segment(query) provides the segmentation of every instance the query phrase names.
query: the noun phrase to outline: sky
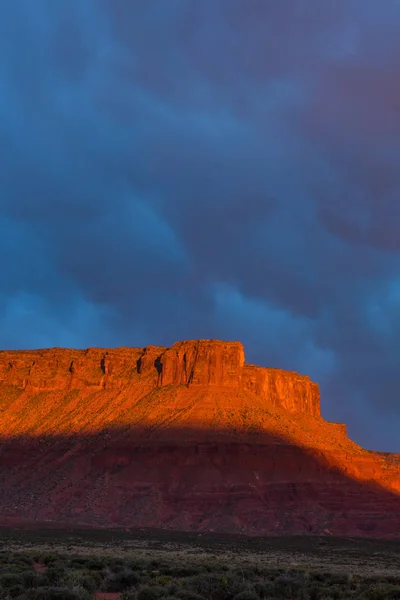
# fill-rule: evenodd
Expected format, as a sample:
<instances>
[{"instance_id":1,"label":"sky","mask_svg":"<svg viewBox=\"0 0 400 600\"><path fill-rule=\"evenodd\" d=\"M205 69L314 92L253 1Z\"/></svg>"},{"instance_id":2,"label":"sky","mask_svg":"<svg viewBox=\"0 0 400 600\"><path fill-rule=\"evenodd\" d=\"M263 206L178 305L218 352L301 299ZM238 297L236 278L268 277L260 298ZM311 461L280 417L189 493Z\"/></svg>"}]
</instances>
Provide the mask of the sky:
<instances>
[{"instance_id":1,"label":"sky","mask_svg":"<svg viewBox=\"0 0 400 600\"><path fill-rule=\"evenodd\" d=\"M85 0L3 0L0 11L0 348L14 348L170 345L180 339L212 338L243 341L248 362L302 372L320 384L322 413L327 420L346 421L351 438L370 449L400 452L400 77L400 0L384 0Z\"/></svg>"}]
</instances>

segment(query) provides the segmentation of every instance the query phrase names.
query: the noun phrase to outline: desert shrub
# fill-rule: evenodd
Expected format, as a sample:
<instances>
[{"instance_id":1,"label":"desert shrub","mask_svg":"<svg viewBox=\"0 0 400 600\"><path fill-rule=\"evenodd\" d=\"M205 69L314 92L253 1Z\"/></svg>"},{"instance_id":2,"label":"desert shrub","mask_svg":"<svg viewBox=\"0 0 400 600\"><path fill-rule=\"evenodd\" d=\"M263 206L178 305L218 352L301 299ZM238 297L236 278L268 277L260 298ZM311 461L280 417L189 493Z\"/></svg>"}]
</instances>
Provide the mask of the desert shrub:
<instances>
[{"instance_id":1,"label":"desert shrub","mask_svg":"<svg viewBox=\"0 0 400 600\"><path fill-rule=\"evenodd\" d=\"M329 583L329 584L333 585L346 586L350 583L351 579L351 577L346 573L331 573L328 579Z\"/></svg>"},{"instance_id":2,"label":"desert shrub","mask_svg":"<svg viewBox=\"0 0 400 600\"><path fill-rule=\"evenodd\" d=\"M277 598L285 598L294 597L299 594L300 590L304 587L305 581L304 575L300 573L283 573L278 575L273 582L273 587L271 591L273 595ZM310 598L310 600L314 600L315 599Z\"/></svg>"},{"instance_id":3,"label":"desert shrub","mask_svg":"<svg viewBox=\"0 0 400 600\"><path fill-rule=\"evenodd\" d=\"M203 573L191 577L186 580L185 583L188 587L200 595L207 598L211 598L214 592L220 588L224 586L220 576L215 574Z\"/></svg>"},{"instance_id":4,"label":"desert shrub","mask_svg":"<svg viewBox=\"0 0 400 600\"><path fill-rule=\"evenodd\" d=\"M305 594L308 599L311 600L322 600L322 598L326 595L325 588L324 586L312 585L311 586L304 589Z\"/></svg>"},{"instance_id":5,"label":"desert shrub","mask_svg":"<svg viewBox=\"0 0 400 600\"><path fill-rule=\"evenodd\" d=\"M26 592L21 596L19 600L91 600L91 595L87 591L80 589L72 589L65 587L48 587L46 588L40 588Z\"/></svg>"},{"instance_id":6,"label":"desert shrub","mask_svg":"<svg viewBox=\"0 0 400 600\"><path fill-rule=\"evenodd\" d=\"M10 590L10 589L19 585L23 585L23 579L22 579L20 574L12 573L5 573L0 575L0 589L6 590Z\"/></svg>"},{"instance_id":7,"label":"desert shrub","mask_svg":"<svg viewBox=\"0 0 400 600\"><path fill-rule=\"evenodd\" d=\"M269 581L259 581L261 582L256 582L254 586L256 592L260 598L272 598L274 593L275 593L275 586L273 582Z\"/></svg>"},{"instance_id":8,"label":"desert shrub","mask_svg":"<svg viewBox=\"0 0 400 600\"><path fill-rule=\"evenodd\" d=\"M255 591L247 590L245 590L234 596L234 600L259 600L257 595Z\"/></svg>"},{"instance_id":9,"label":"desert shrub","mask_svg":"<svg viewBox=\"0 0 400 600\"><path fill-rule=\"evenodd\" d=\"M87 558L83 557L75 557L70 561L69 566L73 569L86 569L86 564L88 560Z\"/></svg>"},{"instance_id":10,"label":"desert shrub","mask_svg":"<svg viewBox=\"0 0 400 600\"><path fill-rule=\"evenodd\" d=\"M230 600L240 593L249 589L249 584L237 576L213 573L202 573L204 574L194 576L186 580L185 583L187 586L198 594L207 598L210 600Z\"/></svg>"},{"instance_id":11,"label":"desert shrub","mask_svg":"<svg viewBox=\"0 0 400 600\"><path fill-rule=\"evenodd\" d=\"M45 574L48 579L49 583L54 586L58 584L64 579L66 572L67 571L63 568L56 567L54 566L50 566L47 570Z\"/></svg>"},{"instance_id":12,"label":"desert shrub","mask_svg":"<svg viewBox=\"0 0 400 600\"><path fill-rule=\"evenodd\" d=\"M204 596L201 595L193 591L189 590L185 588L180 588L176 593L176 594L180 600L205 600Z\"/></svg>"},{"instance_id":13,"label":"desert shrub","mask_svg":"<svg viewBox=\"0 0 400 600\"><path fill-rule=\"evenodd\" d=\"M325 583L330 574L328 574L325 572L311 572L309 576L310 581L314 582Z\"/></svg>"},{"instance_id":14,"label":"desert shrub","mask_svg":"<svg viewBox=\"0 0 400 600\"><path fill-rule=\"evenodd\" d=\"M22 564L26 566L31 566L32 564L32 560L29 556L19 555L18 556L17 560Z\"/></svg>"},{"instance_id":15,"label":"desert shrub","mask_svg":"<svg viewBox=\"0 0 400 600\"><path fill-rule=\"evenodd\" d=\"M156 578L156 583L159 585L164 586L168 584L172 581L172 576L170 575L161 575Z\"/></svg>"},{"instance_id":16,"label":"desert shrub","mask_svg":"<svg viewBox=\"0 0 400 600\"><path fill-rule=\"evenodd\" d=\"M220 566L214 562L210 562L206 563L203 563L202 568L200 572L201 573L207 572L208 573L215 573L216 571L220 571Z\"/></svg>"},{"instance_id":17,"label":"desert shrub","mask_svg":"<svg viewBox=\"0 0 400 600\"><path fill-rule=\"evenodd\" d=\"M95 571L101 571L106 565L106 564L103 560L96 558L91 558L86 561L86 567L88 570Z\"/></svg>"},{"instance_id":18,"label":"desert shrub","mask_svg":"<svg viewBox=\"0 0 400 600\"><path fill-rule=\"evenodd\" d=\"M389 584L396 586L400 586L400 575L387 575L381 580Z\"/></svg>"},{"instance_id":19,"label":"desert shrub","mask_svg":"<svg viewBox=\"0 0 400 600\"><path fill-rule=\"evenodd\" d=\"M157 600L161 597L163 596L163 588L158 586L153 586L151 587L145 587L138 591L137 595L136 596L137 600Z\"/></svg>"},{"instance_id":20,"label":"desert shrub","mask_svg":"<svg viewBox=\"0 0 400 600\"><path fill-rule=\"evenodd\" d=\"M113 560L108 566L112 571L116 573L120 572L126 568L127 566L125 562L121 560Z\"/></svg>"},{"instance_id":21,"label":"desert shrub","mask_svg":"<svg viewBox=\"0 0 400 600\"><path fill-rule=\"evenodd\" d=\"M80 581L80 585L86 590L89 592L93 593L99 586L101 581L100 577L97 578L92 575L87 574L82 577Z\"/></svg>"},{"instance_id":22,"label":"desert shrub","mask_svg":"<svg viewBox=\"0 0 400 600\"><path fill-rule=\"evenodd\" d=\"M31 588L38 587L40 581L40 577L31 569L32 570L27 570L22 572L20 576L21 577L22 585L26 588Z\"/></svg>"},{"instance_id":23,"label":"desert shrub","mask_svg":"<svg viewBox=\"0 0 400 600\"><path fill-rule=\"evenodd\" d=\"M381 585L387 584L396 585L400 585L400 574L399 576L393 575L369 575L367 581L368 586L376 585L380 586Z\"/></svg>"},{"instance_id":24,"label":"desert shrub","mask_svg":"<svg viewBox=\"0 0 400 600\"><path fill-rule=\"evenodd\" d=\"M400 589L398 586L394 586L383 583L380 584L369 586L364 590L363 597L368 600L395 600L400 599Z\"/></svg>"},{"instance_id":25,"label":"desert shrub","mask_svg":"<svg viewBox=\"0 0 400 600\"><path fill-rule=\"evenodd\" d=\"M18 598L25 592L25 589L23 585L18 585L13 587L12 587L8 590L8 594L11 599Z\"/></svg>"},{"instance_id":26,"label":"desert shrub","mask_svg":"<svg viewBox=\"0 0 400 600\"><path fill-rule=\"evenodd\" d=\"M245 572L246 576L251 577L258 577L263 576L266 570L266 568L262 566L258 565L253 565L255 566L247 566Z\"/></svg>"},{"instance_id":27,"label":"desert shrub","mask_svg":"<svg viewBox=\"0 0 400 600\"><path fill-rule=\"evenodd\" d=\"M347 598L349 597L345 587L338 586L338 585L333 586L326 585L325 581L323 585L319 585L315 583L310 584L300 589L296 597L300 600L340 600L343 598Z\"/></svg>"},{"instance_id":28,"label":"desert shrub","mask_svg":"<svg viewBox=\"0 0 400 600\"><path fill-rule=\"evenodd\" d=\"M126 568L128 568L140 575L141 571L147 573L147 571L143 565L137 560L127 560L125 564Z\"/></svg>"},{"instance_id":29,"label":"desert shrub","mask_svg":"<svg viewBox=\"0 0 400 600\"><path fill-rule=\"evenodd\" d=\"M201 574L202 568L198 566L174 565L169 565L162 568L162 572L173 577L190 577L196 575Z\"/></svg>"},{"instance_id":30,"label":"desert shrub","mask_svg":"<svg viewBox=\"0 0 400 600\"><path fill-rule=\"evenodd\" d=\"M310 581L321 583L325 585L329 585L348 586L352 579L350 575L346 573L319 572L315 572L310 574Z\"/></svg>"},{"instance_id":31,"label":"desert shrub","mask_svg":"<svg viewBox=\"0 0 400 600\"><path fill-rule=\"evenodd\" d=\"M7 569L9 573L10 572L17 574L27 569L27 564L19 559L20 558L15 558L9 557L3 564L3 568Z\"/></svg>"},{"instance_id":32,"label":"desert shrub","mask_svg":"<svg viewBox=\"0 0 400 600\"><path fill-rule=\"evenodd\" d=\"M87 591L92 593L101 586L102 579L100 575L96 577L91 574L81 571L73 571L66 574L66 576L63 580L64 585L71 588L82 588Z\"/></svg>"},{"instance_id":33,"label":"desert shrub","mask_svg":"<svg viewBox=\"0 0 400 600\"><path fill-rule=\"evenodd\" d=\"M255 594L254 585L250 580L245 580L244 575L240 575L231 573L224 576L224 578L227 582L227 588L228 594L230 598L234 598L243 593L251 593Z\"/></svg>"},{"instance_id":34,"label":"desert shrub","mask_svg":"<svg viewBox=\"0 0 400 600\"><path fill-rule=\"evenodd\" d=\"M182 581L173 580L167 584L163 586L163 595L164 597L169 596L179 596L180 591L182 588Z\"/></svg>"},{"instance_id":35,"label":"desert shrub","mask_svg":"<svg viewBox=\"0 0 400 600\"><path fill-rule=\"evenodd\" d=\"M47 575L48 574L36 574L36 586L34 587L51 587L51 583Z\"/></svg>"},{"instance_id":36,"label":"desert shrub","mask_svg":"<svg viewBox=\"0 0 400 600\"><path fill-rule=\"evenodd\" d=\"M37 557L37 561L36 562L45 564L46 566L50 566L52 563L56 562L59 558L59 556L55 553L47 553L49 554L40 555Z\"/></svg>"},{"instance_id":37,"label":"desert shrub","mask_svg":"<svg viewBox=\"0 0 400 600\"><path fill-rule=\"evenodd\" d=\"M329 589L329 593L333 600L340 600L345 597L348 592L350 593L350 591L348 587L348 585L344 585L334 584L336 585L331 585L326 589Z\"/></svg>"},{"instance_id":38,"label":"desert shrub","mask_svg":"<svg viewBox=\"0 0 400 600\"><path fill-rule=\"evenodd\" d=\"M138 574L128 568L124 567L124 569L115 573L112 572L107 575L103 582L104 591L111 592L122 592L134 586L139 584L140 578Z\"/></svg>"},{"instance_id":39,"label":"desert shrub","mask_svg":"<svg viewBox=\"0 0 400 600\"><path fill-rule=\"evenodd\" d=\"M48 569L60 569L65 571L65 570L69 568L69 560L64 559L66 558L61 558L59 557L58 559L53 561L48 565L47 566Z\"/></svg>"}]
</instances>

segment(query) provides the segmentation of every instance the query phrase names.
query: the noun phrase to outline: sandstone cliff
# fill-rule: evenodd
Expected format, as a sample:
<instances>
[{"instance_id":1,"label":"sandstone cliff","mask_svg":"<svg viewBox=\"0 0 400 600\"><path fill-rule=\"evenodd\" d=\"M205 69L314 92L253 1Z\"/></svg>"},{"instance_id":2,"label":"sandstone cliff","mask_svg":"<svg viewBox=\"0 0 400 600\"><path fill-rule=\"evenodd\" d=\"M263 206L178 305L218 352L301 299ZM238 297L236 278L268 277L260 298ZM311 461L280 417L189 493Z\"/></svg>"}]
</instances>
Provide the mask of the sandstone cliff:
<instances>
[{"instance_id":1,"label":"sandstone cliff","mask_svg":"<svg viewBox=\"0 0 400 600\"><path fill-rule=\"evenodd\" d=\"M47 520L99 526L150 526L231 531L255 534L273 532L302 533L306 532L369 535L391 535L400 529L400 465L395 456L364 451L347 437L344 424L328 423L320 415L319 387L304 375L245 364L242 344L203 340L180 342L169 348L160 347L74 350L0 351L0 521Z\"/></svg>"},{"instance_id":2,"label":"sandstone cliff","mask_svg":"<svg viewBox=\"0 0 400 600\"><path fill-rule=\"evenodd\" d=\"M299 413L320 416L319 387L306 376L276 369L269 369L244 364L244 350L242 344L234 342L229 343L211 340L177 342L170 348L152 346L142 349L121 348L108 350L93 348L82 350L49 349L34 351L0 351L0 393L6 402L19 396L23 400L36 393L46 394L51 391L66 395L84 397L99 391L112 392L116 390L127 395L132 403L138 398L167 386L185 387L189 392L202 390L214 398L218 387L221 392L257 396L259 407L280 407L290 413ZM33 410L28 419L16 421L16 431L10 429L10 423L2 422L5 427L4 433L21 433L28 427L32 431L33 421L51 405L41 402L39 412ZM112 416L116 417L119 410L119 404L112 406ZM80 416L83 421L92 419L86 410ZM73 423L63 419L69 432ZM41 431L45 430L46 424L40 416ZM60 418L54 424L57 432ZM241 409L241 399L235 402Z\"/></svg>"}]
</instances>

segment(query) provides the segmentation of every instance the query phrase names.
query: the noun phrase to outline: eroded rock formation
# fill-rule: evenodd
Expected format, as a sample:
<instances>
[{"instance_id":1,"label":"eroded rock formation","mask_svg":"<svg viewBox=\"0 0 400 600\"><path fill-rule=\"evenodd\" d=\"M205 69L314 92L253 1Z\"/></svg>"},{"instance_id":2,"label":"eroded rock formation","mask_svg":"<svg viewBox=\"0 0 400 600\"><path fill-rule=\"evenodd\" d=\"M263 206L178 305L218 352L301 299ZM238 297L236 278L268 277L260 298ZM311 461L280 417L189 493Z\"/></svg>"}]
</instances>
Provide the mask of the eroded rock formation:
<instances>
[{"instance_id":1,"label":"eroded rock formation","mask_svg":"<svg viewBox=\"0 0 400 600\"><path fill-rule=\"evenodd\" d=\"M217 341L204 341L187 341L174 344L171 348L164 351L160 358L160 385L186 385L225 386L231 388L240 388L244 363L244 350L242 344L234 342L228 343Z\"/></svg>"},{"instance_id":2,"label":"eroded rock formation","mask_svg":"<svg viewBox=\"0 0 400 600\"><path fill-rule=\"evenodd\" d=\"M283 408L287 411L306 413L317 417L320 413L320 399L318 385L310 381L309 377L286 371L244 364L244 346L238 342L223 342L215 340L181 341L169 348L150 346L143 349L122 348L105 350L94 348L80 351L74 350L52 349L33 351L0 352L0 386L11 386L21 390L33 391L122 389L133 382L146 383L149 389L168 386L204 387L212 391L216 387L232 390L241 390L264 399L266 407L270 405Z\"/></svg>"},{"instance_id":3,"label":"eroded rock formation","mask_svg":"<svg viewBox=\"0 0 400 600\"><path fill-rule=\"evenodd\" d=\"M97 526L144 526L251 533L324 533L358 535L393 535L400 530L400 460L396 455L368 452L347 438L345 424L325 422L320 413L319 388L307 376L245 364L243 345L212 340L182 341L169 348L160 347L74 350L0 351L0 523L38 520Z\"/></svg>"}]
</instances>

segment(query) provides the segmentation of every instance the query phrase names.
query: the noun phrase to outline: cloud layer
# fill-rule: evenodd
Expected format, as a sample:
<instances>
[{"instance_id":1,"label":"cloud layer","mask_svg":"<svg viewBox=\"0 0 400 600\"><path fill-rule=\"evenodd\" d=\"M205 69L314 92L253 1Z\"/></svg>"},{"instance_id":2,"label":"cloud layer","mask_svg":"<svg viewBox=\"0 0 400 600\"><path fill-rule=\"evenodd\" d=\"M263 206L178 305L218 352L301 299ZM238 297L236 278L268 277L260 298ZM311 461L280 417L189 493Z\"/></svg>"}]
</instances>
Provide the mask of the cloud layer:
<instances>
[{"instance_id":1,"label":"cloud layer","mask_svg":"<svg viewBox=\"0 0 400 600\"><path fill-rule=\"evenodd\" d=\"M183 338L241 339L251 362L306 372L321 384L323 413L328 419L347 421L351 435L366 447L398 451L400 334L400 83L399 1L386 0L384 8L364 0L338 0L335 4L318 0L168 0L126 2L122 0L36 0L11 0L0 7L0 214L2 267L0 328L2 348L168 344Z\"/></svg>"}]
</instances>

